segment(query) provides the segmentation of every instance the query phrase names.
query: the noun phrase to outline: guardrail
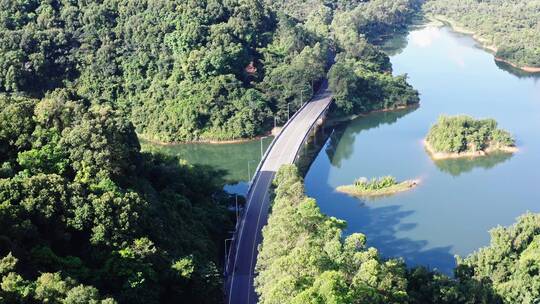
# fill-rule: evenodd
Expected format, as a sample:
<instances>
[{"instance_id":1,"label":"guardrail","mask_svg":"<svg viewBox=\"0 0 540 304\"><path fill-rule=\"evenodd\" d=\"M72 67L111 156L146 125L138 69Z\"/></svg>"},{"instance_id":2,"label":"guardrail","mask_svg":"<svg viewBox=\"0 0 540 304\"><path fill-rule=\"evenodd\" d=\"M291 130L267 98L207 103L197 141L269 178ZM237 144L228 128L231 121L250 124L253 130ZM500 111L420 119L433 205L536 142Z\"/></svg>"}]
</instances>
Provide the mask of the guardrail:
<instances>
[{"instance_id":1,"label":"guardrail","mask_svg":"<svg viewBox=\"0 0 540 304\"><path fill-rule=\"evenodd\" d=\"M310 134L320 118L326 114L331 104L332 103L328 103L328 104L324 109L314 121L311 125L308 131L304 136L303 140L302 138L302 142L298 147L298 148L295 152L295 163L297 159L300 151L306 142Z\"/></svg>"},{"instance_id":2,"label":"guardrail","mask_svg":"<svg viewBox=\"0 0 540 304\"><path fill-rule=\"evenodd\" d=\"M231 241L231 243L228 255L226 256L225 267L225 276L227 276L231 261L229 257L234 256L238 248L239 244L236 244L237 235L241 228L244 224L245 220L244 215L244 211L249 209L251 202L252 188L256 181L259 176L260 170L265 161L276 142L280 138L284 131L301 111L305 108L308 103L309 102L305 102L289 119L283 126L279 133L275 137L267 148L257 167L253 176L249 182L248 190L246 194L246 200L247 204L240 215L241 220L236 222L235 229ZM226 281L226 285L228 285Z\"/></svg>"}]
</instances>

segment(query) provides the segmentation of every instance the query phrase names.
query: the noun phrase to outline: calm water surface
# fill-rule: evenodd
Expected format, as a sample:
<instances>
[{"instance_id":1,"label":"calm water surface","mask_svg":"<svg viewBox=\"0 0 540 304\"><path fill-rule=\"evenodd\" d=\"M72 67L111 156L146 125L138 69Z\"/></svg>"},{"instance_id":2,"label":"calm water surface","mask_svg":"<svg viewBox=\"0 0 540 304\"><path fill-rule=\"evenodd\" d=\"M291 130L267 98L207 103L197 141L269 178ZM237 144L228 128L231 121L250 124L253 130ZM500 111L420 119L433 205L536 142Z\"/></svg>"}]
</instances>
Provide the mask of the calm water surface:
<instances>
[{"instance_id":1,"label":"calm water surface","mask_svg":"<svg viewBox=\"0 0 540 304\"><path fill-rule=\"evenodd\" d=\"M205 165L221 171L226 182L225 190L231 193L243 194L247 192L248 182L253 174L261 158L261 142L264 153L274 137L269 136L261 139L233 144L208 144L204 143L190 144L166 145L154 145L141 139L142 149L146 151L158 151L170 155L176 156L186 161L191 164Z\"/></svg>"},{"instance_id":2,"label":"calm water surface","mask_svg":"<svg viewBox=\"0 0 540 304\"><path fill-rule=\"evenodd\" d=\"M411 265L423 264L450 274L455 263L454 255L466 255L479 248L489 244L489 230L498 225L511 225L519 215L527 211L540 212L540 76L528 75L511 70L495 62L492 55L479 48L470 37L455 33L447 28L428 25L413 31L405 38L394 41L402 49L390 52L395 74L408 73L411 83L421 94L421 105L418 109L389 113L379 113L355 120L334 132L314 161L306 177L306 188L309 195L315 197L324 213L348 221L347 233L362 232L368 236L369 244L377 247L385 257L401 256ZM434 162L425 152L421 142L430 127L441 114L468 114L479 118L488 117L496 118L501 127L515 134L520 151L513 155L499 154L473 160L451 160ZM377 177L384 175L395 175L399 180L421 178L421 185L409 192L370 201L361 200L334 192L336 186L352 183L358 177Z\"/></svg>"},{"instance_id":3,"label":"calm water surface","mask_svg":"<svg viewBox=\"0 0 540 304\"><path fill-rule=\"evenodd\" d=\"M423 264L451 274L455 254L466 255L490 242L488 230L498 225L511 225L516 217L527 211L540 212L540 193L538 184L540 177L540 75L525 74L494 62L493 56L477 47L470 37L454 33L447 28L424 26L392 41L387 50L391 57L395 74L408 73L411 83L421 94L420 108L394 112L373 114L353 121L335 130L316 157L306 176L306 189L309 195L315 197L324 213L348 221L347 233L362 232L368 236L370 245L377 247L385 257L401 256L411 265ZM421 141L440 114L467 114L478 117L491 117L516 136L520 150L516 155L499 154L473 160L432 161L423 149ZM143 142L143 150L156 149L196 164L208 165L223 171L228 184L225 188L228 192L244 194L248 181L260 159L260 140L237 144L212 145L208 144L187 144L168 146L156 146ZM364 201L334 192L336 186L352 183L358 177L376 177L389 174L404 179L420 178L422 184L413 191L371 201ZM264 150L269 145L271 137L263 140Z\"/></svg>"}]
</instances>

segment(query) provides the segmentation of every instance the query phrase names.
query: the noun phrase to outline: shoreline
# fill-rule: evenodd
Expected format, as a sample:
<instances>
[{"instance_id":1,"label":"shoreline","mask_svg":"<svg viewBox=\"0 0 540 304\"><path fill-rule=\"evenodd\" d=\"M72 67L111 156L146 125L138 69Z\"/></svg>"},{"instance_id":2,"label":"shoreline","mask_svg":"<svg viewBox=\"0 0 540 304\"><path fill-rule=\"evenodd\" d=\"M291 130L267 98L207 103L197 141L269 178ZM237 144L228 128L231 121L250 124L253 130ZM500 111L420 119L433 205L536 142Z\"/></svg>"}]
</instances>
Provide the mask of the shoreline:
<instances>
[{"instance_id":1,"label":"shoreline","mask_svg":"<svg viewBox=\"0 0 540 304\"><path fill-rule=\"evenodd\" d=\"M153 145L162 146L173 146L185 144L209 144L214 145L233 144L237 144L260 140L261 138L271 136L276 136L281 131L282 127L276 127L271 130L266 132L262 135L250 138L246 138L226 140L197 140L193 141L173 142L166 142L152 139L147 136L143 134L137 133L137 137L141 140ZM371 114L377 113L398 111L407 109L412 108L416 108L420 106L418 102L418 104L414 104L405 106L400 106L395 108L389 109L376 110L364 113L335 118L334 119L330 118L326 121L328 125L338 124L344 122L350 121L360 117L365 117Z\"/></svg>"},{"instance_id":2,"label":"shoreline","mask_svg":"<svg viewBox=\"0 0 540 304\"><path fill-rule=\"evenodd\" d=\"M442 23L449 26L454 32L462 34L470 35L474 40L478 42L481 47L491 52L494 57L495 61L503 62L515 68L523 71L529 73L540 73L540 67L525 66L521 66L508 60L501 58L496 56L496 52L498 51L498 47L487 39L481 36L475 32L466 28L458 23L457 21L453 20L441 15L427 15L428 20L435 21Z\"/></svg>"},{"instance_id":3,"label":"shoreline","mask_svg":"<svg viewBox=\"0 0 540 304\"><path fill-rule=\"evenodd\" d=\"M455 21L444 16L440 15L428 15L427 17L429 20L438 22L444 25L448 25L454 32L462 34L469 35L476 41L480 44L481 47L494 53L498 51L498 47L496 45L492 44L485 38L484 38L475 32L466 28Z\"/></svg>"},{"instance_id":4,"label":"shoreline","mask_svg":"<svg viewBox=\"0 0 540 304\"><path fill-rule=\"evenodd\" d=\"M498 57L495 56L495 60L501 62L505 63L517 69L530 73L540 73L540 67L535 67L525 66L521 67L509 61L502 58Z\"/></svg>"},{"instance_id":5,"label":"shoreline","mask_svg":"<svg viewBox=\"0 0 540 304\"><path fill-rule=\"evenodd\" d=\"M375 190L371 191L365 191L359 190L353 185L348 185L338 186L335 190L338 192L350 195L356 197L371 198L384 196L388 196L403 192L408 191L416 187L420 184L420 179L416 179L412 180L408 180L401 182L397 184L384 189Z\"/></svg>"},{"instance_id":6,"label":"shoreline","mask_svg":"<svg viewBox=\"0 0 540 304\"><path fill-rule=\"evenodd\" d=\"M153 145L162 146L173 146L185 144L209 144L213 145L232 144L238 144L243 143L260 140L262 138L272 136L277 136L271 130L261 135L255 136L257 137L226 140L199 140L193 141L171 142L167 142L151 139L146 136L142 134L137 133L137 137L141 140Z\"/></svg>"},{"instance_id":7,"label":"shoreline","mask_svg":"<svg viewBox=\"0 0 540 304\"><path fill-rule=\"evenodd\" d=\"M403 110L416 108L420 107L420 103L416 103L418 104L413 104L409 105L401 106L395 108L370 111L365 113L358 114L354 114L346 116L331 118L328 119L328 124L330 125L337 124L354 120L361 117L366 117L369 115L377 113L381 113L394 112Z\"/></svg>"},{"instance_id":8,"label":"shoreline","mask_svg":"<svg viewBox=\"0 0 540 304\"><path fill-rule=\"evenodd\" d=\"M423 140L423 144L425 149L433 160L457 159L462 158L473 158L485 156L495 152L500 152L512 154L518 152L519 150L516 146L499 147L489 147L485 150L475 151L461 152L455 153L457 152L448 153L450 152L436 152L430 144L425 140Z\"/></svg>"}]
</instances>

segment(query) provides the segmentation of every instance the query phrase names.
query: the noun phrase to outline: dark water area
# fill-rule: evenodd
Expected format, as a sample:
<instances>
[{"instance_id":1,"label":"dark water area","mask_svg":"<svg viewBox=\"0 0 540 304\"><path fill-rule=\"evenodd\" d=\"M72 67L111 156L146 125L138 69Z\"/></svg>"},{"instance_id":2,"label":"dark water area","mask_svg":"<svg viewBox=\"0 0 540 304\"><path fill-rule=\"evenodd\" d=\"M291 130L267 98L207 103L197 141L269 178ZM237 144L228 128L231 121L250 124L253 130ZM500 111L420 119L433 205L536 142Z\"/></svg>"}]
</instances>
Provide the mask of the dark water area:
<instances>
[{"instance_id":1,"label":"dark water area","mask_svg":"<svg viewBox=\"0 0 540 304\"><path fill-rule=\"evenodd\" d=\"M316 198L323 213L348 221L347 233L359 232L367 234L369 245L377 247L384 257L402 257L411 265L425 265L450 274L455 264L454 254L464 256L489 243L489 230L498 225L511 225L523 212L540 212L540 193L537 189L540 176L540 74L527 74L494 60L493 56L479 47L471 37L452 32L449 28L426 24L413 30L409 34L393 39L385 48L391 57L395 74L408 73L410 83L422 94L420 108L394 112L376 113L352 121L344 126L335 129L313 161L305 179L308 195ZM515 135L520 151L514 154L499 153L475 159L457 159L433 161L425 151L422 142L430 127L441 114L466 114L479 118L491 117L497 120L501 128L506 129ZM421 179L420 185L411 191L373 200L358 199L334 191L337 186L351 183L359 177L377 177L391 174L399 180Z\"/></svg>"},{"instance_id":2,"label":"dark water area","mask_svg":"<svg viewBox=\"0 0 540 304\"><path fill-rule=\"evenodd\" d=\"M191 164L204 165L209 166L224 173L225 185L225 190L231 193L242 195L247 192L248 184L261 158L261 145L263 154L272 141L273 137L269 136L261 139L232 144L220 144L196 143L169 145L157 145L141 140L143 151L155 151L170 155L175 156Z\"/></svg>"}]
</instances>

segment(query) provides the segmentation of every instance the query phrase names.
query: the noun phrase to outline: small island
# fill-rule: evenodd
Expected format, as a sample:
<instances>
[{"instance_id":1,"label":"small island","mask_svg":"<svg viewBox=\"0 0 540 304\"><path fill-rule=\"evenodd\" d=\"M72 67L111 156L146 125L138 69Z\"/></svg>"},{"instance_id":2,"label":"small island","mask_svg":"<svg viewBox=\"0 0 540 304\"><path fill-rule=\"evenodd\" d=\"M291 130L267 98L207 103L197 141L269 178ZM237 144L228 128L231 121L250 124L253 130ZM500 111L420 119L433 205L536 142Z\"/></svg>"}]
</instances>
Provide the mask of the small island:
<instances>
[{"instance_id":1,"label":"small island","mask_svg":"<svg viewBox=\"0 0 540 304\"><path fill-rule=\"evenodd\" d=\"M475 157L487 155L491 152L500 152L513 153L517 151L513 136L507 131L497 128L497 122L492 119L475 119L469 116L462 115L456 116L441 116L438 121L430 130L424 142L426 149L434 160L465 157Z\"/></svg>"},{"instance_id":2,"label":"small island","mask_svg":"<svg viewBox=\"0 0 540 304\"><path fill-rule=\"evenodd\" d=\"M418 185L419 181L417 180L409 180L401 182L397 182L396 178L392 176L386 176L379 178L374 178L370 180L366 178L360 178L355 181L353 185L338 186L336 191L359 197L367 197L384 196L406 191L411 189Z\"/></svg>"}]
</instances>

